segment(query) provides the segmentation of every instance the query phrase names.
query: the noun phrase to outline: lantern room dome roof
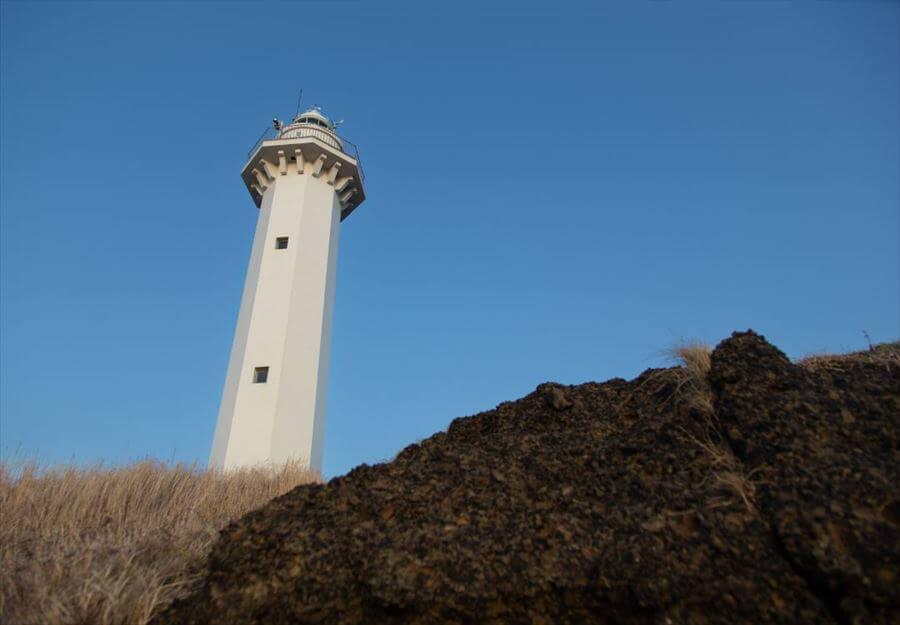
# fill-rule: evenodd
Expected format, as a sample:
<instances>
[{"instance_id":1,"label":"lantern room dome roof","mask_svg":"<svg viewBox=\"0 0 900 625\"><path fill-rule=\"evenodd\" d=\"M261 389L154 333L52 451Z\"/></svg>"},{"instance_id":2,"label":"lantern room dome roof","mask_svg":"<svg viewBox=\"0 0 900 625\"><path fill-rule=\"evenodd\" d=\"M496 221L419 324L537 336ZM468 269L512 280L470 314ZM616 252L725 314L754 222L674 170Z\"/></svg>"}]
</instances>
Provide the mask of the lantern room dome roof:
<instances>
[{"instance_id":1,"label":"lantern room dome roof","mask_svg":"<svg viewBox=\"0 0 900 625\"><path fill-rule=\"evenodd\" d=\"M289 125L279 125L276 118L277 139L292 139L310 137L321 141L330 146L342 151L345 149L335 130L335 126L321 111L318 107L313 107L296 116Z\"/></svg>"},{"instance_id":2,"label":"lantern room dome roof","mask_svg":"<svg viewBox=\"0 0 900 625\"><path fill-rule=\"evenodd\" d=\"M318 107L313 107L297 115L290 124L308 124L323 127L333 131L334 130L334 126L330 120L324 115Z\"/></svg>"}]
</instances>

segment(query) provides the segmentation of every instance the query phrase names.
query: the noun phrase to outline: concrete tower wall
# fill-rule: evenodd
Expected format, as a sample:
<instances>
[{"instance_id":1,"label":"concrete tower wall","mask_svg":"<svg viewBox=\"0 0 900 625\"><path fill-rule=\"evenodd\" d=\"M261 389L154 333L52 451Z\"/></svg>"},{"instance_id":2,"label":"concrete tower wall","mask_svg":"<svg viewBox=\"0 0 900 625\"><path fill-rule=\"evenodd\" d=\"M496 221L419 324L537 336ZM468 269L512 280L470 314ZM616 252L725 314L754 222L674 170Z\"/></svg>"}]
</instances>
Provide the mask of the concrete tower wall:
<instances>
[{"instance_id":1,"label":"concrete tower wall","mask_svg":"<svg viewBox=\"0 0 900 625\"><path fill-rule=\"evenodd\" d=\"M321 471L334 290L341 205L332 182L316 174L322 169L307 161L301 174L294 163L284 163L262 195L259 216L210 459L212 468L225 469L298 460ZM269 367L266 383L253 382L256 367ZM287 249L277 249L276 241L280 236L288 239Z\"/></svg>"},{"instance_id":2,"label":"concrete tower wall","mask_svg":"<svg viewBox=\"0 0 900 625\"><path fill-rule=\"evenodd\" d=\"M271 442L272 461L280 463L296 457L298 448L308 451L307 461L312 468L321 469L331 337L340 216L341 207L333 188L320 179L309 176L283 178L276 182L276 202L289 207L301 206L291 239L296 238L297 244L293 249L289 321L283 336L282 350L283 354L274 427L275 435ZM298 417L313 414L313 420Z\"/></svg>"},{"instance_id":3,"label":"concrete tower wall","mask_svg":"<svg viewBox=\"0 0 900 625\"><path fill-rule=\"evenodd\" d=\"M242 439L245 449L255 449L259 453L267 455L268 440L271 429L271 423L259 423L265 417L261 414L257 417L255 432L248 418L238 419L237 428L231 415L238 416L234 413L241 374L246 368L246 350L249 337L250 323L253 316L255 300L259 285L260 268L269 226L274 189L270 189L263 196L260 208L249 265L246 276L229 362L209 463L210 468L224 469L226 465L226 453L234 435ZM232 450L228 464L233 466L235 454Z\"/></svg>"}]
</instances>

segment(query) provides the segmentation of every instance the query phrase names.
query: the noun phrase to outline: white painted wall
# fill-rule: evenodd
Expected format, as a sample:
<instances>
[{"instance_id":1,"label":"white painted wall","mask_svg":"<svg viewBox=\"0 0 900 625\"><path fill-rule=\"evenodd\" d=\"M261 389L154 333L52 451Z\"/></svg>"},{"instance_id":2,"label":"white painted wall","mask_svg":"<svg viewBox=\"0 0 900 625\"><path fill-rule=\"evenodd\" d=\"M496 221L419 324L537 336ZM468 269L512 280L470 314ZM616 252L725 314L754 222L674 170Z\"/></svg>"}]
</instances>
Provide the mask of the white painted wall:
<instances>
[{"instance_id":1,"label":"white painted wall","mask_svg":"<svg viewBox=\"0 0 900 625\"><path fill-rule=\"evenodd\" d=\"M303 173L298 173L294 163L288 163L285 173L278 172L263 193L254 241L209 463L210 468L225 470L244 466L275 465L296 459L321 472L335 279L341 207L337 194L324 176L313 177L313 163L307 162ZM253 383L254 368L269 366L267 383ZM276 237L289 237L288 249L275 249Z\"/></svg>"}]
</instances>

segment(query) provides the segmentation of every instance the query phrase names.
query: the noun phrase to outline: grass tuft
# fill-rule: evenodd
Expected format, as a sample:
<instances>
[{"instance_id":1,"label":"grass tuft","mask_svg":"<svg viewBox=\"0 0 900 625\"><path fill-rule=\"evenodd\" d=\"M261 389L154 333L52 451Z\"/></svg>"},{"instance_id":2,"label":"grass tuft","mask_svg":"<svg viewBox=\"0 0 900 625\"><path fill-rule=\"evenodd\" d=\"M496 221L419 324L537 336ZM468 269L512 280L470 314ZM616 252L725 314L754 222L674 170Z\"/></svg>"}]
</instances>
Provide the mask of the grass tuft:
<instances>
[{"instance_id":1,"label":"grass tuft","mask_svg":"<svg viewBox=\"0 0 900 625\"><path fill-rule=\"evenodd\" d=\"M687 342L673 347L666 352L667 356L679 364L677 393L679 400L705 414L713 414L713 396L707 378L711 364L711 349L709 345L701 342Z\"/></svg>"},{"instance_id":2,"label":"grass tuft","mask_svg":"<svg viewBox=\"0 0 900 625\"><path fill-rule=\"evenodd\" d=\"M699 342L689 342L674 347L670 350L669 355L680 363L683 368L695 379L701 380L704 385L711 365L711 349L708 344Z\"/></svg>"},{"instance_id":3,"label":"grass tuft","mask_svg":"<svg viewBox=\"0 0 900 625\"><path fill-rule=\"evenodd\" d=\"M48 469L33 463L0 462L0 622L21 625L143 625L173 600L187 594L199 580L207 554L219 530L234 519L301 484L320 481L319 476L296 464L277 469L248 469L221 474L184 465L171 466L148 460L119 468L65 466Z\"/></svg>"}]
</instances>

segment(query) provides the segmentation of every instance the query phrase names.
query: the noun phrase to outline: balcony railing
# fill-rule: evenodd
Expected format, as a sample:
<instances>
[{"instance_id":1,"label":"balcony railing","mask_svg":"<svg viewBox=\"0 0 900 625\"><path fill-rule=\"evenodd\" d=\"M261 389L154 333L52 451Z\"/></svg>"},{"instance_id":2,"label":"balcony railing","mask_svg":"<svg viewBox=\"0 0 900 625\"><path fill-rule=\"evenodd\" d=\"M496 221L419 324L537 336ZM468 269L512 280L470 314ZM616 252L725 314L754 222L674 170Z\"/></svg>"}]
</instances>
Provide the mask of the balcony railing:
<instances>
[{"instance_id":1,"label":"balcony railing","mask_svg":"<svg viewBox=\"0 0 900 625\"><path fill-rule=\"evenodd\" d=\"M270 126L262 134L249 151L247 155L248 160L257 150L264 141L283 139L290 139L306 137L311 137L319 140L329 146L339 150L356 161L361 179L365 178L358 148L354 143L329 131L309 126L293 127L289 125L280 130ZM336 145L336 137L340 144Z\"/></svg>"}]
</instances>

